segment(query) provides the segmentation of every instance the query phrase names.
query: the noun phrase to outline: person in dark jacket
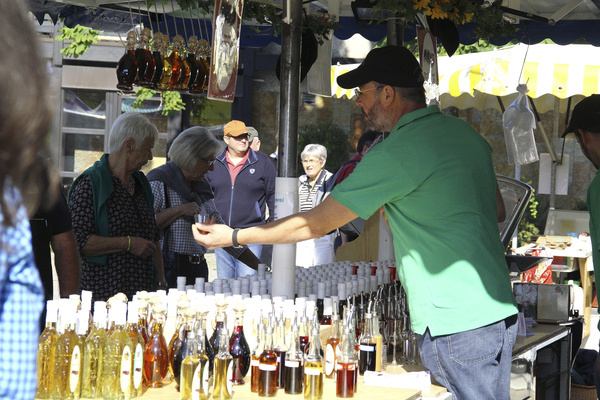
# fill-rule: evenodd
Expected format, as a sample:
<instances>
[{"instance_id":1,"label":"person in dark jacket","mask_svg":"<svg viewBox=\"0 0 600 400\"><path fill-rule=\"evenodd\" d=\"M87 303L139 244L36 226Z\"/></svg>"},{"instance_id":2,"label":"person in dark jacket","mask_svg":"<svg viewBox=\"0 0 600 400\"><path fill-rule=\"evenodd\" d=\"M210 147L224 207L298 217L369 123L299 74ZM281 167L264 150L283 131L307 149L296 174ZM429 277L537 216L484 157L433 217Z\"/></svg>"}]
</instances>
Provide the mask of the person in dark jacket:
<instances>
[{"instance_id":1,"label":"person in dark jacket","mask_svg":"<svg viewBox=\"0 0 600 400\"><path fill-rule=\"evenodd\" d=\"M249 131L243 122L234 120L224 126L224 140L227 147L216 158L213 171L209 171L206 177L213 191L216 207L226 224L233 228L244 228L263 224L273 219L274 209L275 183L276 173L272 163L267 155L253 150L249 147ZM236 278L257 272L233 257L222 249L215 249L218 279ZM248 247L256 257L260 259L263 245L252 245Z\"/></svg>"}]
</instances>

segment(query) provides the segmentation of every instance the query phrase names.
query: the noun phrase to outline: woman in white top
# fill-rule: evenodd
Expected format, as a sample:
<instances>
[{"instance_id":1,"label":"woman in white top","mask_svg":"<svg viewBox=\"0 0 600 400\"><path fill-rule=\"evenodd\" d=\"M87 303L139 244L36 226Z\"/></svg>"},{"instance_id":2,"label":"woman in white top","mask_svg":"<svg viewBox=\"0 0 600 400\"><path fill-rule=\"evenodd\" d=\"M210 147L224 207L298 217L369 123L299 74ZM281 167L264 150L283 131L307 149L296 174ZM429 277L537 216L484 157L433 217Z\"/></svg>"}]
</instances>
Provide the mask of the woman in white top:
<instances>
[{"instance_id":1,"label":"woman in white top","mask_svg":"<svg viewBox=\"0 0 600 400\"><path fill-rule=\"evenodd\" d=\"M321 203L328 194L321 189L323 183L333 175L324 168L327 157L327 151L325 147L319 144L308 144L301 153L301 158L305 173L299 179L299 211L304 212L309 210ZM330 234L317 239L311 239L297 243L296 248L296 266L309 267L329 263L335 261L334 244L334 235Z\"/></svg>"}]
</instances>

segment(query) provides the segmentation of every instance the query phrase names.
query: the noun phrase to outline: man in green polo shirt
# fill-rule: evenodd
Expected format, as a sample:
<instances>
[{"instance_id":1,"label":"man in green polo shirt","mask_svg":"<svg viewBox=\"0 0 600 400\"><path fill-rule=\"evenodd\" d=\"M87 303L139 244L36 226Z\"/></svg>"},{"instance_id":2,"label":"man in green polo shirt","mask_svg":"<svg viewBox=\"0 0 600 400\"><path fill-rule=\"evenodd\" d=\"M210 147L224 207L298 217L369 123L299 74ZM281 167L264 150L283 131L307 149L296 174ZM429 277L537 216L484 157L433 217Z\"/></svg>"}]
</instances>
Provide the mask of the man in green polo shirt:
<instances>
[{"instance_id":1,"label":"man in green polo shirt","mask_svg":"<svg viewBox=\"0 0 600 400\"><path fill-rule=\"evenodd\" d=\"M195 239L208 248L251 243L291 243L311 237L318 237L358 216L367 219L382 206L392 231L399 277L407 293L412 328L419 336L419 349L424 366L458 399L509 399L510 371L513 345L516 337L516 310L497 224L496 177L493 169L490 146L471 126L459 119L442 114L437 106L426 106L421 69L411 52L402 47L389 46L372 50L358 68L338 77L338 84L345 88L358 88L356 102L375 129L390 132L389 138L369 152L348 178L338 185L323 203L309 212L294 215L263 226L235 231L223 226L195 225Z\"/></svg>"}]
</instances>

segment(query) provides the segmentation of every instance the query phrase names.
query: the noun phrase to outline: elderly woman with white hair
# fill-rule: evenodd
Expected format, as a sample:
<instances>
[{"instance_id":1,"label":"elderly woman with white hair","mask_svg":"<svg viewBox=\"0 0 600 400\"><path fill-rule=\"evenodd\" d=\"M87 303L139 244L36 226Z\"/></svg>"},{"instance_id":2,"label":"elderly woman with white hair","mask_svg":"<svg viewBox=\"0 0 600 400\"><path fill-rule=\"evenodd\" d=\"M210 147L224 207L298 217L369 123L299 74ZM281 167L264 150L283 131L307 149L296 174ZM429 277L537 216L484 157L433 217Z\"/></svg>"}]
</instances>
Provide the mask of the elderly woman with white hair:
<instances>
[{"instance_id":1,"label":"elderly woman with white hair","mask_svg":"<svg viewBox=\"0 0 600 400\"><path fill-rule=\"evenodd\" d=\"M171 161L147 173L154 196L154 207L157 223L163 235L161 241L166 280L169 287L176 286L178 276L186 277L186 284L191 285L195 284L195 278L202 277L208 280L208 267L204 255L207 250L193 239L192 228L195 215L202 211L207 217L214 217L217 223L225 223L216 208L213 193L209 183L204 179L207 172L212 170L217 155L222 149L222 145L209 130L203 127L192 127L185 130L176 137L169 148L168 155ZM225 247L226 252L256 270L260 261L245 245L243 248Z\"/></svg>"},{"instance_id":2,"label":"elderly woman with white hair","mask_svg":"<svg viewBox=\"0 0 600 400\"><path fill-rule=\"evenodd\" d=\"M134 113L124 113L116 119L111 129L109 139L109 153L104 155L91 167L82 173L72 184L69 195L69 205L74 232L82 256L81 289L92 291L94 300L105 300L119 292L125 293L130 300L137 291L149 291L159 288L166 288L159 242L159 232L153 209L153 197L149 182L140 169L152 158L152 150L158 135L158 129L143 115Z\"/></svg>"},{"instance_id":3,"label":"elderly woman with white hair","mask_svg":"<svg viewBox=\"0 0 600 400\"><path fill-rule=\"evenodd\" d=\"M320 188L333 174L324 169L327 157L327 149L323 146L319 144L307 144L301 154L301 159L305 174L299 178L299 211L304 212L309 210L321 203L328 194ZM296 266L309 267L329 263L335 261L334 244L334 234L329 234L317 239L310 239L296 243Z\"/></svg>"}]
</instances>

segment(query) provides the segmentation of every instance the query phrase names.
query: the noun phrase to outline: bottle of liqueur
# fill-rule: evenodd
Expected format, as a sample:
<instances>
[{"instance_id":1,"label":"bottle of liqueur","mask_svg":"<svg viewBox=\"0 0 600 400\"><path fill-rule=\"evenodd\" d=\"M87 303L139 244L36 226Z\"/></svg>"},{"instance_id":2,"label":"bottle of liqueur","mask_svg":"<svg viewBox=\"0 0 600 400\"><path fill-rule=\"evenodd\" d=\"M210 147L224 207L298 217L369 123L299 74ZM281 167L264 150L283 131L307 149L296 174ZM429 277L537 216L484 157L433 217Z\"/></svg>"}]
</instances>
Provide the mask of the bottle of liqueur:
<instances>
[{"instance_id":1,"label":"bottle of liqueur","mask_svg":"<svg viewBox=\"0 0 600 400\"><path fill-rule=\"evenodd\" d=\"M199 75L198 79L202 82L202 90L204 91L208 90L208 85L210 73L211 48L209 42L203 39L198 41L198 46L197 61L199 68Z\"/></svg>"},{"instance_id":2,"label":"bottle of liqueur","mask_svg":"<svg viewBox=\"0 0 600 400\"><path fill-rule=\"evenodd\" d=\"M191 68L188 62L186 54L185 55L186 49L184 39L180 35L180 39L177 44L178 48L178 61L180 65L181 71L177 82L174 87L175 90L180 91L188 91L188 87L190 82L191 76ZM175 42L174 45L175 48Z\"/></svg>"},{"instance_id":3,"label":"bottle of liqueur","mask_svg":"<svg viewBox=\"0 0 600 400\"><path fill-rule=\"evenodd\" d=\"M94 304L94 313L93 318L94 326L84 342L84 351L81 396L85 398L100 398L102 394L101 389L101 382L103 362L103 352L107 337L107 332L106 328L107 322L107 314L106 303L102 301L96 301Z\"/></svg>"},{"instance_id":4,"label":"bottle of liqueur","mask_svg":"<svg viewBox=\"0 0 600 400\"><path fill-rule=\"evenodd\" d=\"M303 372L304 362L304 354L300 348L299 335L299 327L295 322L291 329L290 344L290 349L286 352L285 365L285 380L284 389L286 394L298 394L302 393L303 388L304 370Z\"/></svg>"},{"instance_id":5,"label":"bottle of liqueur","mask_svg":"<svg viewBox=\"0 0 600 400\"><path fill-rule=\"evenodd\" d=\"M195 328L195 334L197 350L197 355L199 363L194 373L192 383L192 392L194 400L198 399L199 400L207 399L210 395L210 376L209 367L210 365L209 358L205 350L207 341L204 329L201 321L196 321Z\"/></svg>"},{"instance_id":6,"label":"bottle of liqueur","mask_svg":"<svg viewBox=\"0 0 600 400\"><path fill-rule=\"evenodd\" d=\"M275 397L278 389L278 381L279 375L277 369L277 355L273 348L273 328L267 325L265 332L265 338L264 349L259 359L259 371L258 394L262 397Z\"/></svg>"},{"instance_id":7,"label":"bottle of liqueur","mask_svg":"<svg viewBox=\"0 0 600 400\"><path fill-rule=\"evenodd\" d=\"M112 304L109 312L115 323L113 331L108 337L103 352L103 366L101 382L102 392L102 397L106 400L123 400L132 396L131 385L131 380L133 361L133 343L126 329L126 305L120 302Z\"/></svg>"},{"instance_id":8,"label":"bottle of liqueur","mask_svg":"<svg viewBox=\"0 0 600 400\"><path fill-rule=\"evenodd\" d=\"M309 327L310 323L306 315L305 309L301 318L300 317L299 328L299 338L301 349L306 355L309 345Z\"/></svg>"},{"instance_id":9,"label":"bottle of liqueur","mask_svg":"<svg viewBox=\"0 0 600 400\"><path fill-rule=\"evenodd\" d=\"M202 93L202 83L198 80L200 68L197 61L198 44L198 40L196 36L191 36L188 40L188 45L186 59L190 68L190 75L188 87L190 93L195 94Z\"/></svg>"},{"instance_id":10,"label":"bottle of liqueur","mask_svg":"<svg viewBox=\"0 0 600 400\"><path fill-rule=\"evenodd\" d=\"M162 380L166 377L168 370L168 365L169 361L167 345L162 332L166 314L163 304L157 303L152 306L152 321L150 327L150 337L144 349L144 365L143 372L144 384L149 387L158 388L163 386Z\"/></svg>"},{"instance_id":11,"label":"bottle of liqueur","mask_svg":"<svg viewBox=\"0 0 600 400\"><path fill-rule=\"evenodd\" d=\"M245 305L241 302L234 307L235 315L235 320L233 332L229 342L229 351L233 359L233 385L241 385L245 383L245 378L250 368L251 352L245 337L243 327L243 317L245 310Z\"/></svg>"},{"instance_id":12,"label":"bottle of liqueur","mask_svg":"<svg viewBox=\"0 0 600 400\"><path fill-rule=\"evenodd\" d=\"M383 342L383 336L381 333L379 322L380 322L379 317L377 312L379 303L376 299L373 303L373 309L371 321L372 327L372 333L374 337L376 346L376 362L375 371L380 372L382 371L383 353L384 355Z\"/></svg>"},{"instance_id":13,"label":"bottle of liqueur","mask_svg":"<svg viewBox=\"0 0 600 400\"><path fill-rule=\"evenodd\" d=\"M171 52L169 55L169 61L172 69L171 78L168 85L168 90L177 90L180 78L185 72L184 66L182 62L183 37L177 34L173 39Z\"/></svg>"},{"instance_id":14,"label":"bottle of liqueur","mask_svg":"<svg viewBox=\"0 0 600 400\"><path fill-rule=\"evenodd\" d=\"M58 317L58 302L50 299L47 303L45 328L40 336L38 344L37 373L37 391L36 398L41 399L51 399L51 386L53 378L55 363L55 358L56 342L58 338L58 334L56 326Z\"/></svg>"},{"instance_id":15,"label":"bottle of liqueur","mask_svg":"<svg viewBox=\"0 0 600 400\"><path fill-rule=\"evenodd\" d=\"M169 37L165 35L161 35L160 48L160 52L162 61L163 69L160 80L156 85L156 89L160 91L164 91L169 90L169 84L171 80L173 69L170 59L170 55L169 50L170 41Z\"/></svg>"},{"instance_id":16,"label":"bottle of liqueur","mask_svg":"<svg viewBox=\"0 0 600 400\"><path fill-rule=\"evenodd\" d=\"M332 297L325 297L323 303L324 304L323 309L323 316L320 321L321 326L330 326L332 321L333 306L333 302L331 298ZM337 304L334 306L337 307Z\"/></svg>"},{"instance_id":17,"label":"bottle of liqueur","mask_svg":"<svg viewBox=\"0 0 600 400\"><path fill-rule=\"evenodd\" d=\"M372 330L372 314L368 311L365 316L365 328L363 333L359 340L359 374L363 376L365 371L376 371L376 340Z\"/></svg>"},{"instance_id":18,"label":"bottle of liqueur","mask_svg":"<svg viewBox=\"0 0 600 400\"><path fill-rule=\"evenodd\" d=\"M187 295L182 295L177 300L175 310L176 315L175 316L174 328L172 332L168 346L169 354L169 371L174 378L175 375L173 369L174 358L180 349L183 341L183 336L186 330L182 330L186 319L184 312L188 309L190 304ZM163 328L163 333L168 340L167 326L171 321L170 327L173 327L173 319L168 316L164 327Z\"/></svg>"},{"instance_id":19,"label":"bottle of liqueur","mask_svg":"<svg viewBox=\"0 0 600 400\"><path fill-rule=\"evenodd\" d=\"M82 350L81 343L75 329L75 321L77 305L74 301L69 300L61 305L59 311L64 330L57 339L56 344L55 356L54 377L52 387L52 398L69 400L74 399L79 399L81 388Z\"/></svg>"},{"instance_id":20,"label":"bottle of liqueur","mask_svg":"<svg viewBox=\"0 0 600 400\"><path fill-rule=\"evenodd\" d=\"M135 53L138 69L136 84L145 87L151 87L154 74L155 65L153 56L149 49L149 41L151 33L149 29L143 28L141 32Z\"/></svg>"},{"instance_id":21,"label":"bottle of liqueur","mask_svg":"<svg viewBox=\"0 0 600 400\"><path fill-rule=\"evenodd\" d=\"M345 328L342 334L340 345L339 343L336 359L336 396L343 398L350 398L354 396L356 385L358 372L356 367L357 361L355 349L353 344L354 340L352 331L346 328Z\"/></svg>"},{"instance_id":22,"label":"bottle of liqueur","mask_svg":"<svg viewBox=\"0 0 600 400\"><path fill-rule=\"evenodd\" d=\"M287 347L285 340L285 325L282 314L280 314L279 318L276 319L275 334L275 341L274 350L277 355L278 373L278 388L284 388L285 382L285 361L286 357Z\"/></svg>"},{"instance_id":23,"label":"bottle of liqueur","mask_svg":"<svg viewBox=\"0 0 600 400\"><path fill-rule=\"evenodd\" d=\"M148 340L149 336L148 335L148 296L147 292L143 291L137 293L138 315L138 320L137 327L139 332L144 340L144 345Z\"/></svg>"},{"instance_id":24,"label":"bottle of liqueur","mask_svg":"<svg viewBox=\"0 0 600 400\"><path fill-rule=\"evenodd\" d=\"M199 325L202 330L202 337L198 335L198 341L202 340L203 336L204 346L204 350L209 362L208 367L208 373L210 378L214 377L213 376L214 368L214 354L215 356L214 350L210 342L206 333L206 317L209 311L203 306L198 312L200 317L200 321Z\"/></svg>"},{"instance_id":25,"label":"bottle of liqueur","mask_svg":"<svg viewBox=\"0 0 600 400\"><path fill-rule=\"evenodd\" d=\"M186 356L187 349L190 345L187 336L193 329L194 319L196 312L191 308L187 308L182 311L183 322L179 329L180 344L171 358L172 374L176 384L176 389L179 390L180 380L181 364Z\"/></svg>"},{"instance_id":26,"label":"bottle of liqueur","mask_svg":"<svg viewBox=\"0 0 600 400\"><path fill-rule=\"evenodd\" d=\"M118 81L117 88L126 91L132 91L137 74L137 61L135 53L135 32L129 31L127 36L125 53L118 62L117 71L117 79Z\"/></svg>"},{"instance_id":27,"label":"bottle of liqueur","mask_svg":"<svg viewBox=\"0 0 600 400\"><path fill-rule=\"evenodd\" d=\"M304 398L310 400L318 400L322 398L323 394L323 359L321 355L322 350L320 345L319 326L318 320L316 320L312 327L309 348L308 352L305 358L304 371Z\"/></svg>"},{"instance_id":28,"label":"bottle of liqueur","mask_svg":"<svg viewBox=\"0 0 600 400\"><path fill-rule=\"evenodd\" d=\"M228 332L226 327L220 329L219 350L215 356L214 363L214 378L213 399L218 400L228 400L232 398L233 390L232 392L233 383L230 381L233 373L232 366L232 357L229 352L228 337Z\"/></svg>"},{"instance_id":29,"label":"bottle of liqueur","mask_svg":"<svg viewBox=\"0 0 600 400\"><path fill-rule=\"evenodd\" d=\"M326 345L325 354L325 378L335 379L336 369L336 354L338 346L340 341L339 328L339 318L336 311L334 312L331 323L331 332L330 336L327 341Z\"/></svg>"},{"instance_id":30,"label":"bottle of liqueur","mask_svg":"<svg viewBox=\"0 0 600 400\"><path fill-rule=\"evenodd\" d=\"M199 372L200 378L202 375L198 368L200 364L198 354L198 349L195 332L192 329L186 336L188 347L187 345L185 357L181 364L180 387L180 400L194 400L194 388L193 386L195 374ZM199 398L198 394L195 398ZM206 399L206 394L203 398Z\"/></svg>"},{"instance_id":31,"label":"bottle of liqueur","mask_svg":"<svg viewBox=\"0 0 600 400\"><path fill-rule=\"evenodd\" d=\"M217 352L220 347L221 332L226 329L227 325L227 320L226 311L227 305L224 299L218 298L216 302L217 311L215 315L215 324L213 332L210 339L210 343L214 351Z\"/></svg>"},{"instance_id":32,"label":"bottle of liqueur","mask_svg":"<svg viewBox=\"0 0 600 400\"><path fill-rule=\"evenodd\" d=\"M131 393L132 397L140 397L143 393L143 387L142 383L143 379L143 359L145 343L143 338L138 328L138 307L137 302L129 302L128 305L127 322L127 326L126 328L133 345L132 349L133 363L132 361L131 386Z\"/></svg>"},{"instance_id":33,"label":"bottle of liqueur","mask_svg":"<svg viewBox=\"0 0 600 400\"><path fill-rule=\"evenodd\" d=\"M163 74L163 70L164 66L162 53L163 41L163 36L160 32L156 32L153 36L151 46L154 63L154 71L152 79L152 83L151 88L156 89L158 85L161 80Z\"/></svg>"},{"instance_id":34,"label":"bottle of liqueur","mask_svg":"<svg viewBox=\"0 0 600 400\"><path fill-rule=\"evenodd\" d=\"M260 357L264 349L265 341L265 325L262 318L260 318L257 328L257 337L256 346L252 352L251 361L251 392L258 393L260 372L259 367L260 361Z\"/></svg>"}]
</instances>

